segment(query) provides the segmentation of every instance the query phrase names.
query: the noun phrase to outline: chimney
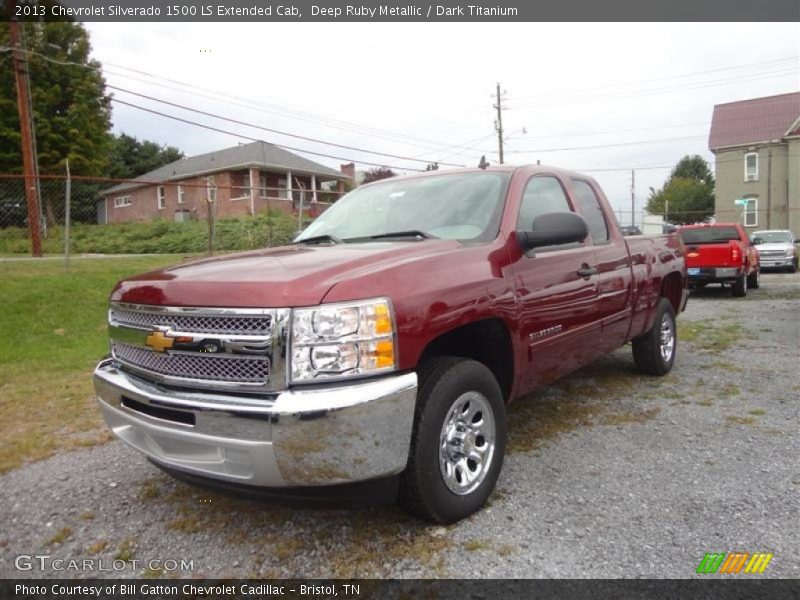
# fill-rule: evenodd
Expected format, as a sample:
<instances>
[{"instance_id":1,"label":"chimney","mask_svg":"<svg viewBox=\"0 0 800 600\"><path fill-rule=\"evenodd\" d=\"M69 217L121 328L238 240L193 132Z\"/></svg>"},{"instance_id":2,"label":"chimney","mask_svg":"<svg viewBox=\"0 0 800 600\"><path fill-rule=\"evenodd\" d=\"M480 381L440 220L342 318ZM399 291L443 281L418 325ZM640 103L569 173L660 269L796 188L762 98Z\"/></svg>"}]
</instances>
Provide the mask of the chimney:
<instances>
[{"instance_id":1,"label":"chimney","mask_svg":"<svg viewBox=\"0 0 800 600\"><path fill-rule=\"evenodd\" d=\"M343 174L351 179L355 184L355 164L353 162L346 164L340 164L340 170Z\"/></svg>"}]
</instances>

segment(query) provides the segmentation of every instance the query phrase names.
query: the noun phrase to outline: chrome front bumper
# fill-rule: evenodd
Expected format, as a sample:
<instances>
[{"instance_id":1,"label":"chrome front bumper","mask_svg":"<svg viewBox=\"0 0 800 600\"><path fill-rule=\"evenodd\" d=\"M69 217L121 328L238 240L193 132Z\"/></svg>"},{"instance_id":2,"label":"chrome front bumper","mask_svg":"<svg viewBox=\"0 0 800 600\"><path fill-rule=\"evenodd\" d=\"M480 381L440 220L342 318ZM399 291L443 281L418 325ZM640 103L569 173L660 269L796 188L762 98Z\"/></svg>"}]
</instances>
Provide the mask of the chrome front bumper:
<instances>
[{"instance_id":1,"label":"chrome front bumper","mask_svg":"<svg viewBox=\"0 0 800 600\"><path fill-rule=\"evenodd\" d=\"M93 375L98 402L107 423L115 435L160 465L211 479L254 486L275 488L344 484L398 474L405 468L410 444L417 388L417 375L410 373L343 385L288 390L268 396L231 395L214 392L175 391L138 378L115 367L112 360L100 362Z\"/></svg>"}]
</instances>

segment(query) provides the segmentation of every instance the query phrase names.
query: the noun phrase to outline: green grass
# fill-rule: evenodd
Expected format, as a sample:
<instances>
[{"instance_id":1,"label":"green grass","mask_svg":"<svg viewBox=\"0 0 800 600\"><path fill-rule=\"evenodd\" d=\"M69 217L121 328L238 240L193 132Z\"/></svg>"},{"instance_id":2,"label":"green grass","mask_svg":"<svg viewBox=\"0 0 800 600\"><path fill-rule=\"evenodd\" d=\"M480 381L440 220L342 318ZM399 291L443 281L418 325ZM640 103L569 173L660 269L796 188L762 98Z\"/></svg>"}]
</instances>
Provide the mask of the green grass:
<instances>
[{"instance_id":1,"label":"green grass","mask_svg":"<svg viewBox=\"0 0 800 600\"><path fill-rule=\"evenodd\" d=\"M133 258L75 259L66 274L62 262L53 260L0 262L0 297L2 301L2 316L0 320L0 338L3 342L0 352L0 474L29 461L47 457L62 449L91 445L109 439L92 396L91 373L95 363L107 353L106 311L108 295L116 282L124 277L183 261L183 255Z\"/></svg>"},{"instance_id":2,"label":"green grass","mask_svg":"<svg viewBox=\"0 0 800 600\"><path fill-rule=\"evenodd\" d=\"M737 323L730 323L720 324L712 322L679 320L678 325L678 339L693 344L702 351L711 354L718 354L735 345L744 337L745 333L741 325Z\"/></svg>"},{"instance_id":3,"label":"green grass","mask_svg":"<svg viewBox=\"0 0 800 600\"><path fill-rule=\"evenodd\" d=\"M77 254L85 253L108 254L198 253L207 251L208 227L206 221L198 220L182 223L160 220L149 223L124 223L107 225L75 224L71 227L71 252ZM264 213L254 217L221 219L216 222L215 250L220 251L244 250L285 244L291 239L298 225L297 219L281 211L274 211L269 219ZM0 230L0 255L16 255L27 254L31 251L26 228L5 228ZM63 254L63 227L50 227L48 237L43 240L43 253L48 254Z\"/></svg>"}]
</instances>

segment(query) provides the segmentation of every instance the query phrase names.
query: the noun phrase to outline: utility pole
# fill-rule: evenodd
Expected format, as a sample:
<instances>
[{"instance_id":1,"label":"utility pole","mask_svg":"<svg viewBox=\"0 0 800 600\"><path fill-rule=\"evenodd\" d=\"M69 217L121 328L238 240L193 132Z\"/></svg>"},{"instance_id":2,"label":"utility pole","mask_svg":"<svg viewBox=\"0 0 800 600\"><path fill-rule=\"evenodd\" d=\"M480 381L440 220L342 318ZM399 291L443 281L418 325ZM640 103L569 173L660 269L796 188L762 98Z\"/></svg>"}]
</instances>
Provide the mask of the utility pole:
<instances>
[{"instance_id":1,"label":"utility pole","mask_svg":"<svg viewBox=\"0 0 800 600\"><path fill-rule=\"evenodd\" d=\"M498 135L499 157L499 164L504 164L503 132L502 121L502 97L505 92L501 93L499 81L496 86L496 102L493 106L497 111L497 117L495 123L495 128Z\"/></svg>"},{"instance_id":2,"label":"utility pole","mask_svg":"<svg viewBox=\"0 0 800 600\"><path fill-rule=\"evenodd\" d=\"M635 227L635 172L632 168L631 173L631 215L632 213L631 220L631 225Z\"/></svg>"},{"instance_id":3,"label":"utility pole","mask_svg":"<svg viewBox=\"0 0 800 600\"><path fill-rule=\"evenodd\" d=\"M767 208L766 223L767 229L771 229L771 217L772 213L771 198L772 174L772 152L771 141L768 145L768 167L767 190Z\"/></svg>"},{"instance_id":4,"label":"utility pole","mask_svg":"<svg viewBox=\"0 0 800 600\"><path fill-rule=\"evenodd\" d=\"M37 258L42 256L40 233L40 216L37 198L37 184L34 164L32 131L30 109L27 56L22 49L20 24L17 20L9 22L13 51L13 64L17 94L25 188L29 234L31 239L32 255Z\"/></svg>"}]
</instances>

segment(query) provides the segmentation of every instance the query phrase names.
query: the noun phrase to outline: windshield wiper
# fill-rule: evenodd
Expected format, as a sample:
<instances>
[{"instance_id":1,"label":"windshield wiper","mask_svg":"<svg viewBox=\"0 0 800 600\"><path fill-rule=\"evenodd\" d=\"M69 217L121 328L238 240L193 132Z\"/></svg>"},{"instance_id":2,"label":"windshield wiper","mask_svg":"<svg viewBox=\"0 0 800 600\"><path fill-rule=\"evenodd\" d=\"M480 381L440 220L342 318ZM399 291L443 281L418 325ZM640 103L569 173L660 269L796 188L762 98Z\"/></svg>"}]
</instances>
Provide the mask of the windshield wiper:
<instances>
[{"instance_id":1,"label":"windshield wiper","mask_svg":"<svg viewBox=\"0 0 800 600\"><path fill-rule=\"evenodd\" d=\"M438 239L437 237L420 230L403 230L405 231L391 232L355 238L346 238L346 242L355 241L374 240L392 238L405 238L428 239Z\"/></svg>"},{"instance_id":2,"label":"windshield wiper","mask_svg":"<svg viewBox=\"0 0 800 600\"><path fill-rule=\"evenodd\" d=\"M314 244L322 242L331 242L335 244L340 244L345 242L343 240L333 235L324 234L322 235L314 236L296 241L292 244L303 244L307 243Z\"/></svg>"}]
</instances>

